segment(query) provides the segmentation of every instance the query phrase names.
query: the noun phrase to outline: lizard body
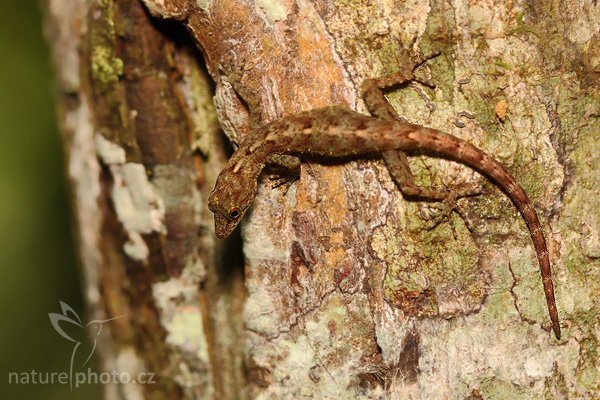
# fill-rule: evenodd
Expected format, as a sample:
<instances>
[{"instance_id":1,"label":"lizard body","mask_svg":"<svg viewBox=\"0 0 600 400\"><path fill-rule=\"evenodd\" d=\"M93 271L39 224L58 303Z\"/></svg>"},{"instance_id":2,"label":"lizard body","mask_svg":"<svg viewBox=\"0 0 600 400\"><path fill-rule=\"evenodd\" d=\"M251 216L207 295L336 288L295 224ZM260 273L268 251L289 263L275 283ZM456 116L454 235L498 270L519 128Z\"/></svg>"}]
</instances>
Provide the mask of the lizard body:
<instances>
[{"instance_id":1,"label":"lizard body","mask_svg":"<svg viewBox=\"0 0 600 400\"><path fill-rule=\"evenodd\" d=\"M403 122L386 120L367 116L341 107L328 107L300 113L275 121L253 131L246 138L230 159L226 167L220 174L209 200L209 207L215 215L215 233L220 238L227 237L239 223L251 204L256 190L258 177L273 155L295 155L306 154L330 157L364 156L391 150L413 151L422 150L464 163L489 178L503 190L514 203L523 217L530 232L540 265L544 289L555 335L560 338L560 332L549 259L545 239L536 213L525 192L510 174L494 159L476 147L456 137L437 130Z\"/></svg>"},{"instance_id":2,"label":"lizard body","mask_svg":"<svg viewBox=\"0 0 600 400\"><path fill-rule=\"evenodd\" d=\"M430 189L403 185L401 180L407 169L404 152L421 151L463 163L489 178L507 194L521 214L529 230L538 258L547 305L555 336L560 339L560 329L547 246L538 217L526 193L505 168L501 164L478 148L452 135L430 128L408 123L396 115L389 105L387 111L379 107L381 118L367 116L343 107L330 107L311 110L282 118L251 131L239 146L217 178L216 185L209 198L209 207L215 218L215 233L220 238L228 237L237 226L252 203L257 187L257 180L264 167L268 164L274 163L295 169L299 168L298 155L313 155L335 158L354 157L381 154L385 160L392 176L405 194L438 200L443 200L449 193L439 194ZM371 96L371 105L382 98ZM385 83L378 86L379 90L389 84Z\"/></svg>"}]
</instances>

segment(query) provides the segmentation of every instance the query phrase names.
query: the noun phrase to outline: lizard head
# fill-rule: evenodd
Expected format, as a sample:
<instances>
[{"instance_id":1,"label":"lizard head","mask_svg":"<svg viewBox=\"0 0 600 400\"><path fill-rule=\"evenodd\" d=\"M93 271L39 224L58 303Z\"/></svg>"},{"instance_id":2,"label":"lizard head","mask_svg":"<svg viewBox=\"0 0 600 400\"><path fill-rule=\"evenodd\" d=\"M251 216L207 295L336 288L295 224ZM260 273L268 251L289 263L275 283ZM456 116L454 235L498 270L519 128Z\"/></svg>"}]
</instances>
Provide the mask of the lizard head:
<instances>
[{"instance_id":1,"label":"lizard head","mask_svg":"<svg viewBox=\"0 0 600 400\"><path fill-rule=\"evenodd\" d=\"M257 187L257 179L261 169L257 164L255 168L243 168L230 161L226 168L219 174L214 188L209 197L208 206L210 210L214 213L215 223L215 233L217 237L223 239L229 236L235 229L241 221L251 204Z\"/></svg>"}]
</instances>

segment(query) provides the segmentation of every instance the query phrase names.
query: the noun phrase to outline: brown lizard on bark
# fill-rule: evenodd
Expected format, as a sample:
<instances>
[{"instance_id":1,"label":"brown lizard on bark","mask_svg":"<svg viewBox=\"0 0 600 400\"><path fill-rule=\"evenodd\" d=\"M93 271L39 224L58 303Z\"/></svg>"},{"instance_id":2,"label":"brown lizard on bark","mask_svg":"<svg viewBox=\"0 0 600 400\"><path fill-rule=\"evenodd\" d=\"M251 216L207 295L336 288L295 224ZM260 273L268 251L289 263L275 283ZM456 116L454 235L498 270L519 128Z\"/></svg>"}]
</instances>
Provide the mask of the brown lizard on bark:
<instances>
[{"instance_id":1,"label":"brown lizard on bark","mask_svg":"<svg viewBox=\"0 0 600 400\"><path fill-rule=\"evenodd\" d=\"M553 330L559 340L561 335L547 246L538 217L526 193L505 168L494 159L476 147L456 137L438 130L409 123L398 115L384 97L384 89L415 79L411 68L377 79L367 79L362 86L362 92L366 105L373 116L364 115L343 107L336 106L311 110L282 118L251 131L236 150L219 176L209 199L209 208L214 213L216 234L220 239L229 236L239 223L252 203L257 187L257 180L264 167L269 163L288 168L297 178L300 168L299 155L314 155L335 158L352 157L380 154L384 160L392 177L404 195L427 200L452 202L456 199L475 194L468 191L457 192L415 185L405 153L420 150L465 164L487 177L504 191L520 212L530 232L538 258L546 300Z\"/></svg>"}]
</instances>

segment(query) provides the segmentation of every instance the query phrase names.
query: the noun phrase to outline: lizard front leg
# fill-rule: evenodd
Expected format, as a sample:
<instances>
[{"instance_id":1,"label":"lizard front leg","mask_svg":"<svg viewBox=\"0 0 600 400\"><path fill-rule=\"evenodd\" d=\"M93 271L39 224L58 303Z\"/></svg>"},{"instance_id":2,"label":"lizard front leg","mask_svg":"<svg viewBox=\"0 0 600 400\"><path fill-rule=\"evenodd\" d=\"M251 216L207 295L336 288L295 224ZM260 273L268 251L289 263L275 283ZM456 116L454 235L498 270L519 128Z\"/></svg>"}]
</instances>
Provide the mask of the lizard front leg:
<instances>
[{"instance_id":1,"label":"lizard front leg","mask_svg":"<svg viewBox=\"0 0 600 400\"><path fill-rule=\"evenodd\" d=\"M272 186L274 188L284 186L285 188L284 192L286 193L294 182L300 178L301 168L301 160L296 156L284 154L272 154L267 161L268 164L276 169L276 173L269 178L274 182Z\"/></svg>"}]
</instances>

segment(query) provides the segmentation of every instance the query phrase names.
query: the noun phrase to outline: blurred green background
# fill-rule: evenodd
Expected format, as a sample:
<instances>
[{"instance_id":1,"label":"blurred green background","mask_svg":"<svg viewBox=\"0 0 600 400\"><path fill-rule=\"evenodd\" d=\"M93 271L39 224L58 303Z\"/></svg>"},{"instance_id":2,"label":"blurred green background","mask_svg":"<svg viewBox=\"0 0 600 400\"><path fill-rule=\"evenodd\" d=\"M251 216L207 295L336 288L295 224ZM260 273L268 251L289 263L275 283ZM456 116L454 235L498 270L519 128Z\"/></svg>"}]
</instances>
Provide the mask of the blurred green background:
<instances>
[{"instance_id":1,"label":"blurred green background","mask_svg":"<svg viewBox=\"0 0 600 400\"><path fill-rule=\"evenodd\" d=\"M54 86L48 49L43 37L40 6L37 0L0 0L2 21L0 25L0 268L0 305L1 309L0 354L2 369L2 387L0 397L6 399L99 399L100 386L87 385L71 391L68 385L21 385L9 384L8 372L50 371L67 372L73 344L60 336L50 324L48 313L61 313L59 299L69 304L84 319L85 315L81 292L80 277L75 255L60 136L57 131L53 96Z\"/></svg>"}]
</instances>

